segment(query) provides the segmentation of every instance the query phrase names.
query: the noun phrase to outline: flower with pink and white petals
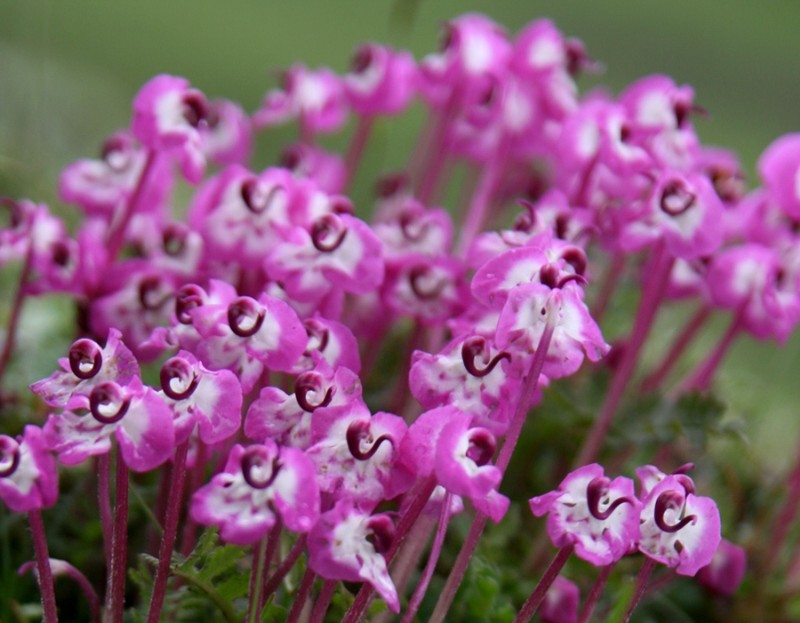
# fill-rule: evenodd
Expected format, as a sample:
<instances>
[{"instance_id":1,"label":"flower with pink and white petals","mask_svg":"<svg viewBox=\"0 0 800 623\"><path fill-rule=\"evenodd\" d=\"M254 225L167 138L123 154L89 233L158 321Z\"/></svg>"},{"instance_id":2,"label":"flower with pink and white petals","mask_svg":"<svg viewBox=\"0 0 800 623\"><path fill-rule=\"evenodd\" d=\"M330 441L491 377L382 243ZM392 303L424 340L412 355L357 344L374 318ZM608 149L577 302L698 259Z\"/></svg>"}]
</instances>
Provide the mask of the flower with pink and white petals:
<instances>
[{"instance_id":1,"label":"flower with pink and white petals","mask_svg":"<svg viewBox=\"0 0 800 623\"><path fill-rule=\"evenodd\" d=\"M252 148L252 130L250 118L239 105L234 102L222 99L208 102L206 110L205 124L200 126L200 131L202 139L202 149L207 158L220 165L244 164L248 161Z\"/></svg>"},{"instance_id":2,"label":"flower with pink and white petals","mask_svg":"<svg viewBox=\"0 0 800 623\"><path fill-rule=\"evenodd\" d=\"M201 440L206 444L211 445L229 438L239 430L241 423L242 391L240 383L234 374L228 370L210 371L190 353L183 350L163 364L160 374L161 388L165 402L173 409L177 445L186 441L196 428Z\"/></svg>"},{"instance_id":3,"label":"flower with pink and white petals","mask_svg":"<svg viewBox=\"0 0 800 623\"><path fill-rule=\"evenodd\" d=\"M364 116L385 115L393 115L402 111L416 94L417 86L417 68L412 55L406 51L396 51L388 47L372 43L367 43L360 46L352 57L350 71L343 78L344 88L348 99L354 111Z\"/></svg>"},{"instance_id":4,"label":"flower with pink and white petals","mask_svg":"<svg viewBox=\"0 0 800 623\"><path fill-rule=\"evenodd\" d=\"M283 240L272 247L265 260L265 267L271 278L281 281L287 293L301 302L318 301L335 289L358 294L363 294L372 291L382 283L384 276L384 268L381 243L366 223L347 214L339 214L331 212L318 217L307 227L294 227L283 234Z\"/></svg>"},{"instance_id":5,"label":"flower with pink and white petals","mask_svg":"<svg viewBox=\"0 0 800 623\"><path fill-rule=\"evenodd\" d=\"M155 391L142 385L138 378L126 386L122 386L112 381L107 381L94 386L89 395L73 395L63 413L50 415L44 429L44 438L50 449L57 453L59 460L66 465L77 465L89 457L108 453L111 449L111 436L116 438L122 458L127 466L134 471L141 472L152 470L167 461L171 457L175 447L175 434L171 409Z\"/></svg>"},{"instance_id":6,"label":"flower with pink and white petals","mask_svg":"<svg viewBox=\"0 0 800 623\"><path fill-rule=\"evenodd\" d=\"M496 440L493 434L485 428L471 426L472 416L449 405L424 412L410 427L400 449L401 461L410 469L414 469L421 478L435 474L438 482L451 493L469 497L474 506L497 522L504 516L509 504L509 499L498 493L497 488L502 477L500 470L490 463L496 449Z\"/></svg>"},{"instance_id":7,"label":"flower with pink and white petals","mask_svg":"<svg viewBox=\"0 0 800 623\"><path fill-rule=\"evenodd\" d=\"M334 369L341 367L347 368L358 374L361 368L360 355L356 339L349 327L337 321L326 318L320 314L303 320L303 325L308 336L308 340L305 351L291 372L299 373L313 369L322 359L329 366Z\"/></svg>"},{"instance_id":8,"label":"flower with pink and white petals","mask_svg":"<svg viewBox=\"0 0 800 623\"><path fill-rule=\"evenodd\" d=\"M48 451L41 429L35 426L25 426L23 435L16 438L0 434L0 498L13 512L26 512L51 507L58 497L58 475L55 457Z\"/></svg>"},{"instance_id":9,"label":"flower with pink and white petals","mask_svg":"<svg viewBox=\"0 0 800 623\"><path fill-rule=\"evenodd\" d=\"M560 484L557 490L532 498L529 502L532 513L540 517L547 514L547 531L554 545L559 548L574 544L576 555L596 566L608 566L635 549L639 536L639 515L641 504L634 494L634 485L632 479L621 477L611 480L605 476L603 468L597 464L591 464L571 472Z\"/></svg>"},{"instance_id":10,"label":"flower with pink and white petals","mask_svg":"<svg viewBox=\"0 0 800 623\"><path fill-rule=\"evenodd\" d=\"M282 447L267 439L263 444L244 447L238 444L232 448L224 470L194 494L191 501L190 516L200 524L218 526L223 541L239 545L253 544L266 535L279 518L285 527L294 532L306 533L313 527L320 514L320 494L314 471L314 465L304 453L294 448Z\"/></svg>"},{"instance_id":11,"label":"flower with pink and white petals","mask_svg":"<svg viewBox=\"0 0 800 623\"><path fill-rule=\"evenodd\" d=\"M317 145L299 142L289 146L283 150L280 161L281 166L291 171L296 177L311 180L325 193L332 195L339 195L345 190L347 179L347 169L343 158L338 153L326 151Z\"/></svg>"},{"instance_id":12,"label":"flower with pink and white petals","mask_svg":"<svg viewBox=\"0 0 800 623\"><path fill-rule=\"evenodd\" d=\"M384 206L377 216L373 230L383 244L385 258L388 264L400 261L407 255L414 254L435 257L448 254L451 248L453 235L453 222L447 211L441 208L427 209L415 199L409 197L403 201Z\"/></svg>"},{"instance_id":13,"label":"flower with pink and white petals","mask_svg":"<svg viewBox=\"0 0 800 623\"><path fill-rule=\"evenodd\" d=\"M206 123L208 112L208 105L204 95L199 91L190 87L189 82L183 78L162 74L153 78L142 87L133 102L133 113L132 130L137 139L144 145L155 152L169 152L177 157L182 171L187 180L192 183L200 182L205 170L205 157L202 151L202 138L200 126Z\"/></svg>"},{"instance_id":14,"label":"flower with pink and white petals","mask_svg":"<svg viewBox=\"0 0 800 623\"><path fill-rule=\"evenodd\" d=\"M800 134L787 134L774 141L762 154L758 162L758 171L760 176L764 181L765 189L786 215L795 220L800 219Z\"/></svg>"},{"instance_id":15,"label":"flower with pink and white petals","mask_svg":"<svg viewBox=\"0 0 800 623\"><path fill-rule=\"evenodd\" d=\"M312 445L306 452L317 466L317 477L321 490L334 496L345 496L352 499L363 508L372 509L382 500L389 499L408 490L414 483L414 470L398 463L399 449L408 427L400 416L381 412L371 416L366 406L358 400L342 407L314 410L311 423Z\"/></svg>"},{"instance_id":16,"label":"flower with pink and white petals","mask_svg":"<svg viewBox=\"0 0 800 623\"><path fill-rule=\"evenodd\" d=\"M397 592L388 571L386 559L383 555L391 545L395 534L394 525L387 514L371 515L361 510L351 499L346 498L338 501L332 510L322 514L319 520L309 533L307 543L309 551L309 567L324 579L357 582L368 582L387 603L392 611L399 612L400 607Z\"/></svg>"},{"instance_id":17,"label":"flower with pink and white petals","mask_svg":"<svg viewBox=\"0 0 800 623\"><path fill-rule=\"evenodd\" d=\"M334 371L324 361L320 361L315 369L302 372L296 377L293 392L288 394L276 387L264 387L255 401L250 405L245 418L244 431L249 438L258 441L270 438L282 444L302 449L306 449L312 445L311 434L312 415L316 412L327 408L348 407L361 403L361 383L356 373L344 367L339 367Z\"/></svg>"},{"instance_id":18,"label":"flower with pink and white petals","mask_svg":"<svg viewBox=\"0 0 800 623\"><path fill-rule=\"evenodd\" d=\"M108 333L106 344L103 348L93 340L82 338L73 343L69 350L68 357L59 359L60 370L55 371L50 377L33 383L30 387L31 391L36 394L51 407L64 408L73 395L89 395L95 386L108 381L112 381L121 386L125 386L140 378L138 362L132 353L121 340L121 332L112 328Z\"/></svg>"},{"instance_id":19,"label":"flower with pink and white petals","mask_svg":"<svg viewBox=\"0 0 800 623\"><path fill-rule=\"evenodd\" d=\"M283 83L281 88L272 90L267 93L259 109L253 116L254 126L259 129L283 124L297 118L303 130L312 134L336 132L347 120L348 108L341 77L326 68L311 70L300 64L295 64L283 74Z\"/></svg>"},{"instance_id":20,"label":"flower with pink and white petals","mask_svg":"<svg viewBox=\"0 0 800 623\"><path fill-rule=\"evenodd\" d=\"M720 543L710 564L699 570L696 576L701 585L716 595L731 596L736 593L743 580L747 567L747 555L744 548L723 538Z\"/></svg>"},{"instance_id":21,"label":"flower with pink and white petals","mask_svg":"<svg viewBox=\"0 0 800 623\"><path fill-rule=\"evenodd\" d=\"M381 296L390 310L413 317L426 325L434 325L460 314L469 298L467 285L465 279L465 268L462 261L449 256L442 256L433 258L416 255L406 255L388 270L386 279L381 289Z\"/></svg>"},{"instance_id":22,"label":"flower with pink and white petals","mask_svg":"<svg viewBox=\"0 0 800 623\"><path fill-rule=\"evenodd\" d=\"M410 391L425 409L432 409L439 406L449 405L474 416L476 424L489 428L496 435L504 434L516 404L509 397L517 395L522 375L522 371L512 355L493 346L491 341L479 335L467 335L453 341L435 355L420 351L413 352L409 378Z\"/></svg>"},{"instance_id":23,"label":"flower with pink and white petals","mask_svg":"<svg viewBox=\"0 0 800 623\"><path fill-rule=\"evenodd\" d=\"M541 282L518 286L511 291L498 321L496 337L497 346L512 351L533 352L539 343L551 315L555 315L553 335L549 346L542 374L551 379L556 379L571 375L579 369L585 357L594 362L603 357L610 349L585 304L580 297L575 284L568 284L563 288L552 289Z\"/></svg>"},{"instance_id":24,"label":"flower with pink and white petals","mask_svg":"<svg viewBox=\"0 0 800 623\"><path fill-rule=\"evenodd\" d=\"M685 477L670 475L660 481L643 500L640 518L639 550L652 559L675 569L679 575L693 576L702 568L711 563L721 540L720 516L716 503L710 498L695 495L693 484Z\"/></svg>"}]
</instances>

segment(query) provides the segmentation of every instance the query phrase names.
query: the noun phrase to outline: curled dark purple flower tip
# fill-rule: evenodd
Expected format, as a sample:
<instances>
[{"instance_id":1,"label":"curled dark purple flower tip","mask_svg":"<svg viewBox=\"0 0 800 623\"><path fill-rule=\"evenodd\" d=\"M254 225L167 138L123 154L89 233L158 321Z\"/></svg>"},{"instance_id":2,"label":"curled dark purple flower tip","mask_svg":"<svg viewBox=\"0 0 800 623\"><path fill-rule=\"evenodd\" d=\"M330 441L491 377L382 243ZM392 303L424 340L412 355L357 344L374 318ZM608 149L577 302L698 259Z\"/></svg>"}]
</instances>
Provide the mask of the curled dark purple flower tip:
<instances>
[{"instance_id":1,"label":"curled dark purple flower tip","mask_svg":"<svg viewBox=\"0 0 800 623\"><path fill-rule=\"evenodd\" d=\"M369 421L363 420L358 420L351 423L348 427L346 434L346 439L349 451L355 459L363 461L370 459L376 454L382 444L387 441L394 446L393 438L388 435L382 435L373 441L370 431L370 425ZM361 449L364 442L368 444L372 444L366 451Z\"/></svg>"},{"instance_id":2,"label":"curled dark purple flower tip","mask_svg":"<svg viewBox=\"0 0 800 623\"><path fill-rule=\"evenodd\" d=\"M396 531L393 523L389 517L385 514L371 516L367 521L367 528L369 533L367 539L372 545L377 553L383 553L388 551L394 540Z\"/></svg>"},{"instance_id":3,"label":"curled dark purple flower tip","mask_svg":"<svg viewBox=\"0 0 800 623\"><path fill-rule=\"evenodd\" d=\"M665 515L668 510L678 510L682 509L685 498L679 493L673 490L668 490L660 494L656 500L655 504L654 519L658 528L664 532L671 533L677 532L697 519L696 515L689 515L684 517L675 524L671 524L666 521Z\"/></svg>"},{"instance_id":4,"label":"curled dark purple flower tip","mask_svg":"<svg viewBox=\"0 0 800 623\"><path fill-rule=\"evenodd\" d=\"M348 230L342 221L334 214L326 214L315 221L311 229L311 239L313 244L316 249L322 252L332 252L339 248L343 242L347 234Z\"/></svg>"},{"instance_id":5,"label":"curled dark purple flower tip","mask_svg":"<svg viewBox=\"0 0 800 623\"><path fill-rule=\"evenodd\" d=\"M5 478L11 476L18 468L20 461L20 456L19 443L11 437L6 435L0 435L0 478Z\"/></svg>"},{"instance_id":6,"label":"curled dark purple flower tip","mask_svg":"<svg viewBox=\"0 0 800 623\"><path fill-rule=\"evenodd\" d=\"M176 401L183 400L191 396L197 388L199 380L190 363L181 357L177 356L170 359L165 362L160 372L160 381L162 389L169 398ZM177 391L173 385L173 380L177 380L177 386L184 388Z\"/></svg>"},{"instance_id":7,"label":"curled dark purple flower tip","mask_svg":"<svg viewBox=\"0 0 800 623\"><path fill-rule=\"evenodd\" d=\"M229 326L233 333L242 338L251 337L259 331L263 323L265 316L265 311L256 301L249 297L239 297L229 305L227 314Z\"/></svg>"},{"instance_id":8,"label":"curled dark purple flower tip","mask_svg":"<svg viewBox=\"0 0 800 623\"><path fill-rule=\"evenodd\" d=\"M103 424L112 424L121 420L127 412L130 405L130 399L123 396L122 390L116 383L110 382L103 382L93 388L89 398L90 411L93 417L99 422Z\"/></svg>"},{"instance_id":9,"label":"curled dark purple flower tip","mask_svg":"<svg viewBox=\"0 0 800 623\"><path fill-rule=\"evenodd\" d=\"M305 411L311 413L318 408L328 406L332 399L333 387L328 387L322 400L315 404L310 402L309 397L310 393L318 394L322 392L323 386L322 376L313 370L299 375L295 383L295 396L300 407Z\"/></svg>"},{"instance_id":10,"label":"curled dark purple flower tip","mask_svg":"<svg viewBox=\"0 0 800 623\"><path fill-rule=\"evenodd\" d=\"M274 457L270 457L265 447L261 446L252 446L246 450L241 459L241 466L243 478L250 487L257 489L267 489L274 483L281 469L282 465L279 459L279 454Z\"/></svg>"},{"instance_id":11,"label":"curled dark purple flower tip","mask_svg":"<svg viewBox=\"0 0 800 623\"><path fill-rule=\"evenodd\" d=\"M461 349L462 359L465 369L474 377L481 378L486 376L491 373L501 360L505 359L511 362L512 356L507 352L503 351L495 355L483 368L479 368L476 361L478 357L483 357L487 350L486 339L481 336L473 336L464 341Z\"/></svg>"},{"instance_id":12,"label":"curled dark purple flower tip","mask_svg":"<svg viewBox=\"0 0 800 623\"><path fill-rule=\"evenodd\" d=\"M70 348L68 356L70 368L73 374L81 380L85 380L93 378L100 372L103 362L102 351L98 344L89 339L84 338L76 341Z\"/></svg>"},{"instance_id":13,"label":"curled dark purple flower tip","mask_svg":"<svg viewBox=\"0 0 800 623\"><path fill-rule=\"evenodd\" d=\"M586 492L588 509L592 516L597 519L603 521L609 518L616 509L623 504L629 504L633 505L633 499L626 497L621 497L608 504L605 510L601 511L600 508L601 503L608 502L607 498L611 481L607 477L601 476L593 479L587 486Z\"/></svg>"}]
</instances>

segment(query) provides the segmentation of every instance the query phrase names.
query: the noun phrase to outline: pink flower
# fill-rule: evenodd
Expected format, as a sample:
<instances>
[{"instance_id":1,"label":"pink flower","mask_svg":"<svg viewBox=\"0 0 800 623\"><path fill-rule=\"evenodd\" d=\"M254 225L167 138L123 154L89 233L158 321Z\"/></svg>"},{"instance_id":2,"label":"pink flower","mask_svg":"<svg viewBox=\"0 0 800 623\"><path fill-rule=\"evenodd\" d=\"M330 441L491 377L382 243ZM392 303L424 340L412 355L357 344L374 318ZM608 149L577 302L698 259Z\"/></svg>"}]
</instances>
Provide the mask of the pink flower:
<instances>
[{"instance_id":1,"label":"pink flower","mask_svg":"<svg viewBox=\"0 0 800 623\"><path fill-rule=\"evenodd\" d=\"M399 601L397 593L388 571L383 552L387 551L394 538L394 527L388 515L371 515L360 510L351 499L345 498L337 502L333 509L323 514L308 535L309 566L322 577L327 579L370 583L387 603L392 611L399 612Z\"/></svg>"},{"instance_id":2,"label":"pink flower","mask_svg":"<svg viewBox=\"0 0 800 623\"><path fill-rule=\"evenodd\" d=\"M701 585L716 595L731 596L735 594L739 588L746 572L747 566L747 555L744 548L723 538L720 543L710 563L706 566L700 569L696 576Z\"/></svg>"},{"instance_id":3,"label":"pink flower","mask_svg":"<svg viewBox=\"0 0 800 623\"><path fill-rule=\"evenodd\" d=\"M611 480L605 476L603 468L596 463L574 470L562 481L557 490L531 499L530 504L531 511L537 516L548 515L547 531L555 546L561 548L574 543L577 556L597 566L610 565L635 549L638 538L639 512L641 504L634 494L634 488L632 479L621 477Z\"/></svg>"},{"instance_id":4,"label":"pink flower","mask_svg":"<svg viewBox=\"0 0 800 623\"><path fill-rule=\"evenodd\" d=\"M51 507L56 501L58 494L58 476L55 458L49 453L42 435L42 430L35 426L27 425L24 430L24 434L16 439L6 435L0 435L0 498L13 512L26 512Z\"/></svg>"},{"instance_id":5,"label":"pink flower","mask_svg":"<svg viewBox=\"0 0 800 623\"><path fill-rule=\"evenodd\" d=\"M417 69L413 58L409 52L399 51L373 43L368 43L359 47L353 56L349 73L344 76L344 88L351 106L358 113L365 116L380 115L392 115L401 112L415 95L417 87Z\"/></svg>"},{"instance_id":6,"label":"pink flower","mask_svg":"<svg viewBox=\"0 0 800 623\"><path fill-rule=\"evenodd\" d=\"M577 623L578 617L578 609L580 601L580 593L577 585L562 576L558 576L548 590L540 609L539 616L542 623Z\"/></svg>"},{"instance_id":7,"label":"pink flower","mask_svg":"<svg viewBox=\"0 0 800 623\"><path fill-rule=\"evenodd\" d=\"M281 447L267 439L263 444L246 447L237 444L230 453L224 470L192 496L190 515L197 523L220 526L220 535L226 541L240 546L254 543L266 535L279 517L288 530L304 533L310 530L319 517L320 498L313 465L304 453L293 448Z\"/></svg>"}]
</instances>

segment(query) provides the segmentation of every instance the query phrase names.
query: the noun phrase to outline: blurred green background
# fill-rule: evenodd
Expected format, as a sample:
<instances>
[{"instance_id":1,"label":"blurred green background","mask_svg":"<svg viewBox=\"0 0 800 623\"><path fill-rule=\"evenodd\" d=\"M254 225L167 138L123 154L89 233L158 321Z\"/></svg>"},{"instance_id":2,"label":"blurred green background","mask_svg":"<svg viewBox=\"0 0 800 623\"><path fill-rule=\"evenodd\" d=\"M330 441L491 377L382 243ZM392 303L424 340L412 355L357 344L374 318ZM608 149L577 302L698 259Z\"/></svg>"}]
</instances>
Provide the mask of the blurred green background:
<instances>
[{"instance_id":1,"label":"blurred green background","mask_svg":"<svg viewBox=\"0 0 800 623\"><path fill-rule=\"evenodd\" d=\"M586 1L524 1L460 2L453 0L294 0L285 2L202 0L1 0L0 5L0 193L54 202L58 171L71 160L96 154L102 138L130 121L130 101L140 86L155 73L167 72L185 76L210 96L235 99L251 112L274 81L274 72L296 61L344 70L354 46L365 40L376 40L411 49L418 58L435 48L441 23L466 11L484 12L513 32L532 19L550 16L567 35L582 38L590 54L607 67L603 76L583 80L584 88L603 83L616 91L645 74L661 72L695 87L697 103L710 113L696 122L704 141L737 149L751 177L759 152L780 134L796 130L800 89L798 78L800 3L788 0L763 3L739 0L647 2L642 0ZM785 349L744 339L734 348L718 383L721 397L730 405L731 416L745 418L753 455L777 472L787 469L800 425L796 379L800 342L797 338ZM403 124L420 121L419 109L407 121L385 125L370 146L369 157L401 162L416 133ZM260 138L259 153L272 153L294 134L288 131ZM676 331L674 316L659 323L655 339L663 346ZM715 326L704 339L712 343L723 325Z\"/></svg>"}]
</instances>

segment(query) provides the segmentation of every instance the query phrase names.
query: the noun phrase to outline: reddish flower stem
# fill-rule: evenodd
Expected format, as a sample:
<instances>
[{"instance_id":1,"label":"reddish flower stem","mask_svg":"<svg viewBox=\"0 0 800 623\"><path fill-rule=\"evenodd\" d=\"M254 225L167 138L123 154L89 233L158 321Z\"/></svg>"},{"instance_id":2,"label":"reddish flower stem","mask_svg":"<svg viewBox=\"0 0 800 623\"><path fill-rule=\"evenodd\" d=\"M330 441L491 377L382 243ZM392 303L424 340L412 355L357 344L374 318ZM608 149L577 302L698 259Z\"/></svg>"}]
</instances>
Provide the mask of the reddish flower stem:
<instances>
[{"instance_id":1,"label":"reddish flower stem","mask_svg":"<svg viewBox=\"0 0 800 623\"><path fill-rule=\"evenodd\" d=\"M457 106L457 98L454 92L441 111L437 114L427 147L427 156L418 188L417 196L420 202L427 207L433 199L438 184L441 178L441 173L449 154L449 138L450 122Z\"/></svg>"},{"instance_id":2,"label":"reddish flower stem","mask_svg":"<svg viewBox=\"0 0 800 623\"><path fill-rule=\"evenodd\" d=\"M595 460L610 428L624 392L632 377L642 348L652 326L665 289L674 260L668 253L662 240L653 250L647 273L643 292L629 340L625 346L621 359L614 373L608 393L599 415L588 435L581 450L577 455L576 466L587 465Z\"/></svg>"},{"instance_id":3,"label":"reddish flower stem","mask_svg":"<svg viewBox=\"0 0 800 623\"><path fill-rule=\"evenodd\" d=\"M628 623L634 611L645 592L648 581L657 563L652 559L647 556L637 576L634 591L621 623Z\"/></svg>"},{"instance_id":4,"label":"reddish flower stem","mask_svg":"<svg viewBox=\"0 0 800 623\"><path fill-rule=\"evenodd\" d=\"M611 261L607 267L601 282L600 283L598 299L594 303L590 313L592 317L598 325L602 322L612 297L622 277L625 268L626 256L621 252L615 252L612 256Z\"/></svg>"},{"instance_id":5,"label":"reddish flower stem","mask_svg":"<svg viewBox=\"0 0 800 623\"><path fill-rule=\"evenodd\" d=\"M695 370L688 374L680 386L681 393L693 391L706 392L716 372L735 339L741 331L742 311L740 310L735 315L726 331L714 349L706 359L699 364Z\"/></svg>"},{"instance_id":6,"label":"reddish flower stem","mask_svg":"<svg viewBox=\"0 0 800 623\"><path fill-rule=\"evenodd\" d=\"M504 473L508 465L519 438L537 387L555 327L555 314L549 309L546 324L530 366L529 372L524 380L520 398L496 463L497 468ZM466 540L460 551L431 617L430 623L441 623L446 615L466 572L468 566L488 519L486 514L478 512L475 516Z\"/></svg>"},{"instance_id":7,"label":"reddish flower stem","mask_svg":"<svg viewBox=\"0 0 800 623\"><path fill-rule=\"evenodd\" d=\"M279 565L273 574L267 580L264 586L262 600L265 602L277 589L285 576L292 568L304 550L306 543L306 535L301 535L294 544L284 559Z\"/></svg>"},{"instance_id":8,"label":"reddish flower stem","mask_svg":"<svg viewBox=\"0 0 800 623\"><path fill-rule=\"evenodd\" d=\"M33 242L29 241L27 250L20 275L8 322L3 350L0 354L0 383L2 383L6 368L11 357L13 350L17 332L23 303L26 296L26 286L30 277L33 249Z\"/></svg>"},{"instance_id":9,"label":"reddish flower stem","mask_svg":"<svg viewBox=\"0 0 800 623\"><path fill-rule=\"evenodd\" d=\"M615 564L613 563L606 566L602 567L600 573L593 585L579 614L578 623L589 623L591 616L602 593L612 570Z\"/></svg>"},{"instance_id":10,"label":"reddish flower stem","mask_svg":"<svg viewBox=\"0 0 800 623\"><path fill-rule=\"evenodd\" d=\"M112 551L110 581L110 593L109 610L111 614L111 623L122 623L123 619L127 557L128 490L128 469L121 455L118 450L116 458L115 503L114 522L112 536Z\"/></svg>"},{"instance_id":11,"label":"reddish flower stem","mask_svg":"<svg viewBox=\"0 0 800 623\"><path fill-rule=\"evenodd\" d=\"M308 566L304 574L293 601L292 606L286 620L289 622L298 622L307 602L317 574Z\"/></svg>"},{"instance_id":12,"label":"reddish flower stem","mask_svg":"<svg viewBox=\"0 0 800 623\"><path fill-rule=\"evenodd\" d=\"M428 559L422 575L403 616L402 623L412 623L426 593L436 566L440 556L447 529L449 517L449 510L451 499L451 495L448 491L445 495L441 503L441 510L438 524L434 539Z\"/></svg>"},{"instance_id":13,"label":"reddish flower stem","mask_svg":"<svg viewBox=\"0 0 800 623\"><path fill-rule=\"evenodd\" d=\"M40 510L29 511L28 516L29 523L32 533L36 558L38 579L43 607L43 623L57 623L58 620L52 571L50 565L47 542Z\"/></svg>"},{"instance_id":14,"label":"reddish flower stem","mask_svg":"<svg viewBox=\"0 0 800 623\"><path fill-rule=\"evenodd\" d=\"M572 553L575 546L571 544L560 548L532 593L523 605L515 619L515 623L527 623L537 611L542 602L543 602L548 590L557 577Z\"/></svg>"},{"instance_id":15,"label":"reddish flower stem","mask_svg":"<svg viewBox=\"0 0 800 623\"><path fill-rule=\"evenodd\" d=\"M336 588L336 582L329 580L325 580L316 601L308 623L323 623L325 615L327 611Z\"/></svg>"},{"instance_id":16,"label":"reddish flower stem","mask_svg":"<svg viewBox=\"0 0 800 623\"><path fill-rule=\"evenodd\" d=\"M251 567L249 590L249 601L246 619L247 623L255 623L260 620L262 607L261 587L267 558L266 553L268 537L264 536L253 549L253 561Z\"/></svg>"},{"instance_id":17,"label":"reddish flower stem","mask_svg":"<svg viewBox=\"0 0 800 623\"><path fill-rule=\"evenodd\" d=\"M111 538L113 530L113 521L111 507L111 496L110 477L111 467L109 454L104 454L97 457L96 466L98 477L98 504L103 538L104 556L107 562L111 560Z\"/></svg>"},{"instance_id":18,"label":"reddish flower stem","mask_svg":"<svg viewBox=\"0 0 800 623\"><path fill-rule=\"evenodd\" d=\"M642 392L651 392L658 389L679 359L711 316L712 310L707 304L702 303L699 309L692 315L660 364L642 383Z\"/></svg>"},{"instance_id":19,"label":"reddish flower stem","mask_svg":"<svg viewBox=\"0 0 800 623\"><path fill-rule=\"evenodd\" d=\"M786 498L775 519L771 541L765 561L765 577L769 577L777 567L784 544L790 530L794 524L800 504L800 444L797 450L796 464L788 476L786 485L788 490Z\"/></svg>"},{"instance_id":20,"label":"reddish flower stem","mask_svg":"<svg viewBox=\"0 0 800 623\"><path fill-rule=\"evenodd\" d=\"M139 209L139 202L140 203L150 175L157 159L157 152L149 150L146 157L145 163L140 174L137 184L127 201L123 212L119 219L111 224L108 234L106 245L108 261L112 262L116 259L123 245L126 231L132 218Z\"/></svg>"},{"instance_id":21,"label":"reddish flower stem","mask_svg":"<svg viewBox=\"0 0 800 623\"><path fill-rule=\"evenodd\" d=\"M188 440L177 447L171 471L171 480L162 536L158 558L158 564L148 616L147 623L158 623L166 592L172 554L176 538L186 473L185 466L188 449Z\"/></svg>"},{"instance_id":22,"label":"reddish flower stem","mask_svg":"<svg viewBox=\"0 0 800 623\"><path fill-rule=\"evenodd\" d=\"M355 176L359 165L362 159L365 148L370 136L374 120L374 116L358 116L356 128L347 151L345 159L346 167L346 171L345 188L349 187Z\"/></svg>"}]
</instances>

